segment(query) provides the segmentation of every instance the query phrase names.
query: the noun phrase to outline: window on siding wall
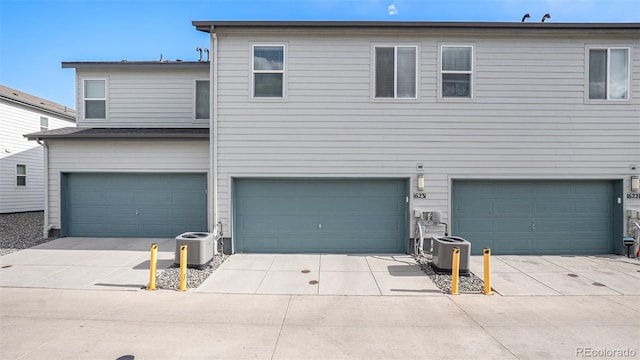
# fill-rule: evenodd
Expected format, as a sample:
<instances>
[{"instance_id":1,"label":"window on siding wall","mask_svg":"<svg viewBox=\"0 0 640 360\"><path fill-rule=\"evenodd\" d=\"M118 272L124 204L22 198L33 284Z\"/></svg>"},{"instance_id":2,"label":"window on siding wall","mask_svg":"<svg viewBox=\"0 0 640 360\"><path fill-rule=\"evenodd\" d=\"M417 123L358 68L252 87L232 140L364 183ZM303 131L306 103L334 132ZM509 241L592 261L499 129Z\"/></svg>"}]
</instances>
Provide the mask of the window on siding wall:
<instances>
[{"instance_id":1,"label":"window on siding wall","mask_svg":"<svg viewBox=\"0 0 640 360\"><path fill-rule=\"evenodd\" d=\"M48 129L48 118L46 117L40 117L40 131L47 131Z\"/></svg>"},{"instance_id":2,"label":"window on siding wall","mask_svg":"<svg viewBox=\"0 0 640 360\"><path fill-rule=\"evenodd\" d=\"M472 98L473 62L473 48L470 46L451 46L443 45L441 49L441 96L444 98Z\"/></svg>"},{"instance_id":3,"label":"window on siding wall","mask_svg":"<svg viewBox=\"0 0 640 360\"><path fill-rule=\"evenodd\" d=\"M417 54L417 46L375 46L375 98L415 99L417 86L417 62L416 58Z\"/></svg>"},{"instance_id":4,"label":"window on siding wall","mask_svg":"<svg viewBox=\"0 0 640 360\"><path fill-rule=\"evenodd\" d=\"M253 97L260 98L284 98L284 92L285 45L253 45Z\"/></svg>"},{"instance_id":5,"label":"window on siding wall","mask_svg":"<svg viewBox=\"0 0 640 360\"><path fill-rule=\"evenodd\" d=\"M629 49L625 48L609 48L593 49L589 49L589 99L614 100L625 100L629 98Z\"/></svg>"},{"instance_id":6,"label":"window on siding wall","mask_svg":"<svg viewBox=\"0 0 640 360\"><path fill-rule=\"evenodd\" d=\"M84 111L86 119L106 119L106 80L84 80Z\"/></svg>"},{"instance_id":7,"label":"window on siding wall","mask_svg":"<svg viewBox=\"0 0 640 360\"><path fill-rule=\"evenodd\" d=\"M195 91L195 113L196 119L210 119L210 82L202 80L196 80Z\"/></svg>"},{"instance_id":8,"label":"window on siding wall","mask_svg":"<svg viewBox=\"0 0 640 360\"><path fill-rule=\"evenodd\" d=\"M16 166L16 186L26 186L26 175L27 177L26 169L26 165L18 164Z\"/></svg>"}]
</instances>

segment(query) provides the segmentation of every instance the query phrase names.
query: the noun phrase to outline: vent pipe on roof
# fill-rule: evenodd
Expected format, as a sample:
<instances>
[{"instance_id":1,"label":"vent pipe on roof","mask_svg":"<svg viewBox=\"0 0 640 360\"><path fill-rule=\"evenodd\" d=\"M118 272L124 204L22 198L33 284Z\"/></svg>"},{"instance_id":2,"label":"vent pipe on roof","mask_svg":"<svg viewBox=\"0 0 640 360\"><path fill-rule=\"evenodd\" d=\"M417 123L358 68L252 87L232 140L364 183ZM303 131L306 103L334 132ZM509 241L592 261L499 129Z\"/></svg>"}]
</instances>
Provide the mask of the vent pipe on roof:
<instances>
[{"instance_id":1,"label":"vent pipe on roof","mask_svg":"<svg viewBox=\"0 0 640 360\"><path fill-rule=\"evenodd\" d=\"M197 61L202 62L203 60L203 52L202 48L198 47L196 47L196 51L199 52L199 60Z\"/></svg>"},{"instance_id":2,"label":"vent pipe on roof","mask_svg":"<svg viewBox=\"0 0 640 360\"><path fill-rule=\"evenodd\" d=\"M546 13L541 20L541 22L543 22L544 23L546 19L552 18L550 17L552 16L548 13Z\"/></svg>"},{"instance_id":3,"label":"vent pipe on roof","mask_svg":"<svg viewBox=\"0 0 640 360\"><path fill-rule=\"evenodd\" d=\"M207 55L207 60L205 61L210 62L210 52L208 48L205 48L204 51L205 51Z\"/></svg>"},{"instance_id":4,"label":"vent pipe on roof","mask_svg":"<svg viewBox=\"0 0 640 360\"><path fill-rule=\"evenodd\" d=\"M526 19L530 18L530 14L528 13L526 13L522 18L521 22L525 22Z\"/></svg>"}]
</instances>

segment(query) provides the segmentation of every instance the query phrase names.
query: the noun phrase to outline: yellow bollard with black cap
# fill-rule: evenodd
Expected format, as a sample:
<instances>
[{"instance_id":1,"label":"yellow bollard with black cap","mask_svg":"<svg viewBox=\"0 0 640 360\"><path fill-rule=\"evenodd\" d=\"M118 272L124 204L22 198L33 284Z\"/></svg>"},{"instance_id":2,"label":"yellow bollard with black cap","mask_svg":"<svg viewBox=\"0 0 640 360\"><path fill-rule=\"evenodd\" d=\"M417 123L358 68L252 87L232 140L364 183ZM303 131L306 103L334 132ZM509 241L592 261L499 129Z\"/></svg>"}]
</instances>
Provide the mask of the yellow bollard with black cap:
<instances>
[{"instance_id":1,"label":"yellow bollard with black cap","mask_svg":"<svg viewBox=\"0 0 640 360\"><path fill-rule=\"evenodd\" d=\"M451 295L458 295L459 276L460 258L460 248L454 246L453 250L452 267L452 272Z\"/></svg>"},{"instance_id":2,"label":"yellow bollard with black cap","mask_svg":"<svg viewBox=\"0 0 640 360\"><path fill-rule=\"evenodd\" d=\"M488 248L484 248L483 255L484 253L484 294L488 295L492 295L491 288L491 269L490 260L491 250Z\"/></svg>"},{"instance_id":3,"label":"yellow bollard with black cap","mask_svg":"<svg viewBox=\"0 0 640 360\"><path fill-rule=\"evenodd\" d=\"M150 278L149 285L147 289L148 290L156 290L156 284L157 262L157 252L158 246L155 242L151 245L150 272Z\"/></svg>"},{"instance_id":4,"label":"yellow bollard with black cap","mask_svg":"<svg viewBox=\"0 0 640 360\"><path fill-rule=\"evenodd\" d=\"M182 245L180 248L180 262L179 291L185 291L187 286L186 282L187 282L186 276L187 266L187 245Z\"/></svg>"}]
</instances>

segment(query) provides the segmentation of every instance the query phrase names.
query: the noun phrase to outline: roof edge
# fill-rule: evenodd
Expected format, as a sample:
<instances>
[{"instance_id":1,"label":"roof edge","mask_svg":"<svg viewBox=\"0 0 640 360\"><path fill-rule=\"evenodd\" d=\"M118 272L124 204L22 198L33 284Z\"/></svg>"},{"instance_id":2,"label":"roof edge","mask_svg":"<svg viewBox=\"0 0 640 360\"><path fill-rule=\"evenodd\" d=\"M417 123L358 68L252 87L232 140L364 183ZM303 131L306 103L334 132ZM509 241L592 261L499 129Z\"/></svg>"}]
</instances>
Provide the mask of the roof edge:
<instances>
[{"instance_id":1,"label":"roof edge","mask_svg":"<svg viewBox=\"0 0 640 360\"><path fill-rule=\"evenodd\" d=\"M207 61L89 61L85 62L61 62L61 68L90 69L173 69L177 68L184 69L208 69L211 63Z\"/></svg>"},{"instance_id":2,"label":"roof edge","mask_svg":"<svg viewBox=\"0 0 640 360\"><path fill-rule=\"evenodd\" d=\"M49 107L43 106L26 101L6 96L0 94L0 99L31 108L62 118L62 120L68 121L76 124L76 113L74 109L58 104L59 106L63 106L72 112L64 112L53 109Z\"/></svg>"},{"instance_id":3,"label":"roof edge","mask_svg":"<svg viewBox=\"0 0 640 360\"><path fill-rule=\"evenodd\" d=\"M436 22L424 21L214 21L202 21L196 20L191 23L198 31L209 32L211 28L223 27L232 28L247 27L270 28L282 27L295 28L341 28L345 27L358 28L389 28L464 29L480 28L485 29L524 29L583 30L640 30L640 23L627 22L623 23L588 23L524 22L467 22L445 21Z\"/></svg>"},{"instance_id":4,"label":"roof edge","mask_svg":"<svg viewBox=\"0 0 640 360\"><path fill-rule=\"evenodd\" d=\"M70 140L93 139L164 139L187 140L194 140L209 139L209 128L89 128L69 127L40 132L38 132L22 135L29 140ZM92 130L104 130L104 132L92 132ZM121 130L131 130L131 132L126 132Z\"/></svg>"}]
</instances>

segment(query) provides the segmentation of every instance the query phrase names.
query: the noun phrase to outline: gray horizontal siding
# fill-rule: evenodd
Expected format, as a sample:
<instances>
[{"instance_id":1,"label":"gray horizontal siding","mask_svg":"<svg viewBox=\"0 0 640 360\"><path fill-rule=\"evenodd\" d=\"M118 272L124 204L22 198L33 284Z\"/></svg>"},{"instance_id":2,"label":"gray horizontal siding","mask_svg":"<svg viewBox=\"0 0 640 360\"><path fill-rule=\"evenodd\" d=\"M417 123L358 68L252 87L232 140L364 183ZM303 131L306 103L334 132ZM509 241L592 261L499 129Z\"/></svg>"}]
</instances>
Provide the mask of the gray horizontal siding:
<instances>
[{"instance_id":1,"label":"gray horizontal siding","mask_svg":"<svg viewBox=\"0 0 640 360\"><path fill-rule=\"evenodd\" d=\"M108 120L90 120L84 119L84 114L82 93L79 93L77 102L79 118L77 126L96 127L209 127L209 120L195 120L194 105L195 80L209 80L208 70L183 69L179 70L110 70L106 71L88 70L78 70L77 82L77 88L82 90L82 83L85 78L106 78L108 82Z\"/></svg>"},{"instance_id":2,"label":"gray horizontal siding","mask_svg":"<svg viewBox=\"0 0 640 360\"><path fill-rule=\"evenodd\" d=\"M380 32L362 33L308 33L298 31L286 34L248 33L219 35L218 84L218 155L219 173L218 184L219 218L228 225L230 205L230 179L235 176L368 177L410 177L415 181L417 163L424 163L427 198L411 204L441 210L447 216L449 208L450 179L458 177L504 178L623 178L628 181L630 164L640 164L640 41L631 37L614 39L592 33L561 38L556 35L528 37L491 35L448 36L416 31L386 35ZM419 46L419 83L417 101L371 100L371 47L377 44L415 44ZM585 47L590 44L631 46L631 101L585 104ZM250 95L250 53L251 43L287 43L287 97L285 101L251 100ZM439 44L471 44L475 46L474 99L467 101L444 101L438 99L438 48ZM625 200L627 205L640 206L640 201Z\"/></svg>"},{"instance_id":3,"label":"gray horizontal siding","mask_svg":"<svg viewBox=\"0 0 640 360\"><path fill-rule=\"evenodd\" d=\"M44 209L44 178L43 171L44 163L42 147L34 141L29 141L22 135L40 131L40 117L47 117L49 129L55 129L63 127L75 126L75 123L66 120L32 108L0 100L0 213L31 211L40 211ZM16 186L16 168L17 164L26 165L27 176L26 180L27 184L23 187Z\"/></svg>"}]
</instances>

